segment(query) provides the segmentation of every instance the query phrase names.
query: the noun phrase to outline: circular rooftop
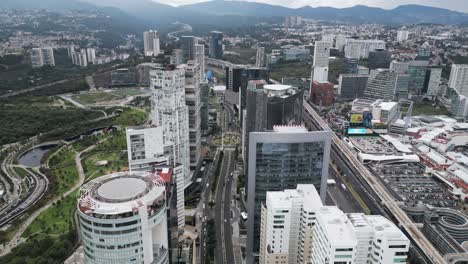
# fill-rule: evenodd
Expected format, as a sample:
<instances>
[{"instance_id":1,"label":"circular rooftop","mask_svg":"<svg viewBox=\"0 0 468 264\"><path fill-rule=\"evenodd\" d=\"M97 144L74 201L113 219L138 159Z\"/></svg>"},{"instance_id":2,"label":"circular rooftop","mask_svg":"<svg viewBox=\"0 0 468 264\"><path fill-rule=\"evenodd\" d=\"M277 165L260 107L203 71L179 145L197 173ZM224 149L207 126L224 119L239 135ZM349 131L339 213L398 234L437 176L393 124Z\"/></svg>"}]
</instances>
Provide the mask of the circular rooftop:
<instances>
[{"instance_id":1,"label":"circular rooftop","mask_svg":"<svg viewBox=\"0 0 468 264\"><path fill-rule=\"evenodd\" d=\"M125 202L137 199L146 195L153 187L153 183L147 178L136 175L128 175L122 176L108 178L102 181L96 188L92 190L92 195L95 199L103 202L112 203L118 203Z\"/></svg>"},{"instance_id":2,"label":"circular rooftop","mask_svg":"<svg viewBox=\"0 0 468 264\"><path fill-rule=\"evenodd\" d=\"M263 85L264 89L275 91L282 91L287 90L293 87L289 85L274 84L272 85Z\"/></svg>"},{"instance_id":3,"label":"circular rooftop","mask_svg":"<svg viewBox=\"0 0 468 264\"><path fill-rule=\"evenodd\" d=\"M145 193L145 190L149 187L148 183L143 180L143 178L137 178L129 177L127 178L116 178L108 181L102 184L97 190L97 194L101 197L107 200L128 200L138 196Z\"/></svg>"}]
</instances>

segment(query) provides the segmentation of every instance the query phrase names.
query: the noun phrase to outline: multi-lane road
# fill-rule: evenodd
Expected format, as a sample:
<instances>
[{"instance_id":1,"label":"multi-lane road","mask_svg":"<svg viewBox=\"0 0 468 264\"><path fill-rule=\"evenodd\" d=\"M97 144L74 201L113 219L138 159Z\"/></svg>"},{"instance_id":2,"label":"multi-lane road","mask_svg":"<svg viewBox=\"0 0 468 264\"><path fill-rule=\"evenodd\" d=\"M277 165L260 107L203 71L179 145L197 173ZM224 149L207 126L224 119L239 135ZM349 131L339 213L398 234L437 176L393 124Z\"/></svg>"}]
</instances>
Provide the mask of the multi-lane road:
<instances>
[{"instance_id":1,"label":"multi-lane road","mask_svg":"<svg viewBox=\"0 0 468 264\"><path fill-rule=\"evenodd\" d=\"M376 176L369 172L369 170L357 159L355 154L347 147L345 143L334 134L332 135L332 149L339 155L341 159L345 160L347 165L354 172L354 176L362 180L362 184L368 186L368 190L373 192L371 194L379 200L382 207L384 207L400 226L408 235L414 244L425 256L430 263L445 263L444 259L429 241L416 226L406 214L398 205L393 197L382 183L375 178ZM305 117L316 126L319 130L331 130L323 120L305 100L304 105Z\"/></svg>"}]
</instances>

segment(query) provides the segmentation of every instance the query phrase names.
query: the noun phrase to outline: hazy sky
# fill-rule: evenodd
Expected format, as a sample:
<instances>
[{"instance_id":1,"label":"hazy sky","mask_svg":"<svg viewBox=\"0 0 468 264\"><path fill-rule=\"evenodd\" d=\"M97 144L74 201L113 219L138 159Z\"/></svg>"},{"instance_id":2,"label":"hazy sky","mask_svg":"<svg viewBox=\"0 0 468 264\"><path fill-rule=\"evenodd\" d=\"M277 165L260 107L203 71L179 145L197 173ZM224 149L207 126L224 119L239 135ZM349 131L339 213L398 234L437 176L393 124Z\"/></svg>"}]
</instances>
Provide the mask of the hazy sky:
<instances>
[{"instance_id":1,"label":"hazy sky","mask_svg":"<svg viewBox=\"0 0 468 264\"><path fill-rule=\"evenodd\" d=\"M308 5L315 7L318 6L347 7L358 5L364 5L389 9L393 8L399 5L410 4L418 4L445 8L468 13L468 0L255 0L255 2L259 2L279 5L296 8ZM180 5L208 1L206 0L152 0L171 5Z\"/></svg>"}]
</instances>

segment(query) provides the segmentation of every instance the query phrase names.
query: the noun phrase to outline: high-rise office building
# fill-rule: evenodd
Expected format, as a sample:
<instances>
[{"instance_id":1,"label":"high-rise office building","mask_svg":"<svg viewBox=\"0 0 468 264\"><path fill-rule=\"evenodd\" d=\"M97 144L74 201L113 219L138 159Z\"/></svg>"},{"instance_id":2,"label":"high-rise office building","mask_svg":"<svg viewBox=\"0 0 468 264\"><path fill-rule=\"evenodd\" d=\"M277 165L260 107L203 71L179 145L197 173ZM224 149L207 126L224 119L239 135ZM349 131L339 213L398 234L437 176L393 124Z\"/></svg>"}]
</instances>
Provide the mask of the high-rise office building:
<instances>
[{"instance_id":1,"label":"high-rise office building","mask_svg":"<svg viewBox=\"0 0 468 264\"><path fill-rule=\"evenodd\" d=\"M343 64L343 73L346 74L358 74L358 61L357 59L349 58L345 58Z\"/></svg>"},{"instance_id":2,"label":"high-rise office building","mask_svg":"<svg viewBox=\"0 0 468 264\"><path fill-rule=\"evenodd\" d=\"M226 88L231 91L240 93L240 104L242 111L246 106L246 97L247 91L248 81L253 80L265 80L269 82L270 71L266 68L250 67L237 65L226 68Z\"/></svg>"},{"instance_id":3,"label":"high-rise office building","mask_svg":"<svg viewBox=\"0 0 468 264\"><path fill-rule=\"evenodd\" d=\"M310 101L314 104L321 107L328 107L332 105L334 100L334 85L331 83L327 81L314 81L311 83L310 96Z\"/></svg>"},{"instance_id":4,"label":"high-rise office building","mask_svg":"<svg viewBox=\"0 0 468 264\"><path fill-rule=\"evenodd\" d=\"M201 79L200 81L204 81L205 79L205 48L204 44L196 44L195 47L195 63L199 64L200 69Z\"/></svg>"},{"instance_id":5,"label":"high-rise office building","mask_svg":"<svg viewBox=\"0 0 468 264\"><path fill-rule=\"evenodd\" d=\"M465 65L461 64L453 64L451 68L451 72L448 85L449 87L454 89L458 91L461 95L468 97L468 66L466 63Z\"/></svg>"},{"instance_id":6,"label":"high-rise office building","mask_svg":"<svg viewBox=\"0 0 468 264\"><path fill-rule=\"evenodd\" d=\"M409 36L409 31L405 30L399 30L397 33L397 41L399 42L403 42L408 40Z\"/></svg>"},{"instance_id":7,"label":"high-rise office building","mask_svg":"<svg viewBox=\"0 0 468 264\"><path fill-rule=\"evenodd\" d=\"M246 172L248 167L247 159L249 142L249 136L251 132L262 132L272 130L275 125L299 125L302 123L303 109L303 91L288 85L267 85L266 80L250 80L248 86L246 100L246 113L245 124L242 125L243 129L243 134L242 138L243 146L242 150Z\"/></svg>"},{"instance_id":8,"label":"high-rise office building","mask_svg":"<svg viewBox=\"0 0 468 264\"><path fill-rule=\"evenodd\" d=\"M440 67L430 67L427 69L426 76L424 86L422 93L433 98L439 95L441 80L442 72L442 68Z\"/></svg>"},{"instance_id":9,"label":"high-rise office building","mask_svg":"<svg viewBox=\"0 0 468 264\"><path fill-rule=\"evenodd\" d=\"M314 132L308 132L304 127L296 126L275 126L272 132L252 132L249 137L247 202L248 206L247 234L247 264L253 263L259 251L259 246L261 215L261 204L266 202L266 191L279 191L296 188L298 184L313 184L318 187L321 199L325 201L326 189L326 180L328 176L328 168L330 152L331 132L326 131Z\"/></svg>"},{"instance_id":10,"label":"high-rise office building","mask_svg":"<svg viewBox=\"0 0 468 264\"><path fill-rule=\"evenodd\" d=\"M209 98L210 88L208 82L203 82L200 84L200 88L201 106L200 114L201 116L201 126L200 126L202 131L208 131L209 127Z\"/></svg>"},{"instance_id":11,"label":"high-rise office building","mask_svg":"<svg viewBox=\"0 0 468 264\"><path fill-rule=\"evenodd\" d=\"M384 41L380 40L365 40L347 39L345 47L345 57L347 58L360 59L364 59L369 57L369 52L374 51L378 49L385 49L385 47L386 43Z\"/></svg>"},{"instance_id":12,"label":"high-rise office building","mask_svg":"<svg viewBox=\"0 0 468 264\"><path fill-rule=\"evenodd\" d=\"M258 47L256 51L256 62L255 66L258 67L266 67L267 65L267 59L265 49L265 47Z\"/></svg>"},{"instance_id":13,"label":"high-rise office building","mask_svg":"<svg viewBox=\"0 0 468 264\"><path fill-rule=\"evenodd\" d=\"M267 192L266 198L266 202L262 203L262 207L259 263L263 264L284 263L308 263L311 258L313 235L313 227L315 224L316 213L322 205L319 195L313 185L305 184L298 184L296 189L290 189L282 191L271 192Z\"/></svg>"},{"instance_id":14,"label":"high-rise office building","mask_svg":"<svg viewBox=\"0 0 468 264\"><path fill-rule=\"evenodd\" d=\"M316 41L314 48L314 57L311 78L312 81L328 81L329 60L330 54L330 48L331 46L329 41Z\"/></svg>"},{"instance_id":15,"label":"high-rise office building","mask_svg":"<svg viewBox=\"0 0 468 264\"><path fill-rule=\"evenodd\" d=\"M212 58L222 60L223 56L223 33L218 31L213 31L212 30L211 35L209 50L209 57Z\"/></svg>"},{"instance_id":16,"label":"high-rise office building","mask_svg":"<svg viewBox=\"0 0 468 264\"><path fill-rule=\"evenodd\" d=\"M317 210L316 223L313 228L314 230L314 236L312 250L312 258L310 263L315 264L338 263L382 263L389 264L406 262L410 243L408 238L404 235L402 231L389 220L382 216L365 215L360 213L344 214L341 210L334 206L325 206Z\"/></svg>"},{"instance_id":17,"label":"high-rise office building","mask_svg":"<svg viewBox=\"0 0 468 264\"><path fill-rule=\"evenodd\" d=\"M388 69L390 67L391 59L391 52L388 51L383 49L377 49L377 50L369 52L368 65L370 70L372 70L380 68Z\"/></svg>"},{"instance_id":18,"label":"high-rise office building","mask_svg":"<svg viewBox=\"0 0 468 264\"><path fill-rule=\"evenodd\" d=\"M412 61L409 63L408 72L409 76L410 74L409 87L409 92L413 94L422 94L426 77L426 73L429 65L428 61Z\"/></svg>"},{"instance_id":19,"label":"high-rise office building","mask_svg":"<svg viewBox=\"0 0 468 264\"><path fill-rule=\"evenodd\" d=\"M189 123L188 108L186 104L185 87L185 70L183 65L176 66L172 65L166 65L157 67L150 72L150 77L152 94L151 101L151 116L152 124L163 128L163 144L172 144L173 148L172 152L174 163L183 164L185 183L187 186L190 182L190 159L189 136Z\"/></svg>"},{"instance_id":20,"label":"high-rise office building","mask_svg":"<svg viewBox=\"0 0 468 264\"><path fill-rule=\"evenodd\" d=\"M180 39L182 43L182 45L183 57L187 60L195 60L195 45L198 44L197 38L193 36L182 36Z\"/></svg>"},{"instance_id":21,"label":"high-rise office building","mask_svg":"<svg viewBox=\"0 0 468 264\"><path fill-rule=\"evenodd\" d=\"M143 35L144 43L144 52L145 56L156 56L161 53L160 49L160 45L159 32L155 30L148 30L150 31L145 31Z\"/></svg>"},{"instance_id":22,"label":"high-rise office building","mask_svg":"<svg viewBox=\"0 0 468 264\"><path fill-rule=\"evenodd\" d=\"M368 74L340 74L339 79L338 91L337 92L339 98L343 100L352 100L363 97L369 76Z\"/></svg>"},{"instance_id":23,"label":"high-rise office building","mask_svg":"<svg viewBox=\"0 0 468 264\"><path fill-rule=\"evenodd\" d=\"M89 264L112 263L128 263L135 262L147 264L156 263L169 263L167 216L166 207L166 182L160 175L144 172L123 172L106 175L90 181L81 187L77 205L81 237L85 255L85 262Z\"/></svg>"},{"instance_id":24,"label":"high-rise office building","mask_svg":"<svg viewBox=\"0 0 468 264\"><path fill-rule=\"evenodd\" d=\"M426 45L423 44L422 46L418 47L417 51L417 55L415 60L429 60L432 55L432 51L430 47L426 44Z\"/></svg>"},{"instance_id":25,"label":"high-rise office building","mask_svg":"<svg viewBox=\"0 0 468 264\"><path fill-rule=\"evenodd\" d=\"M33 48L31 51L31 63L33 68L39 68L45 66L55 66L54 52L52 47L46 47L44 48Z\"/></svg>"},{"instance_id":26,"label":"high-rise office building","mask_svg":"<svg viewBox=\"0 0 468 264\"><path fill-rule=\"evenodd\" d=\"M335 47L339 52L341 52L343 51L346 44L346 36L343 34L339 34L336 36Z\"/></svg>"},{"instance_id":27,"label":"high-rise office building","mask_svg":"<svg viewBox=\"0 0 468 264\"><path fill-rule=\"evenodd\" d=\"M368 80L366 88L364 93L364 97L372 99L381 99L395 101L408 98L408 91L409 75L405 74L399 74L391 71L387 69L377 69L371 71Z\"/></svg>"},{"instance_id":28,"label":"high-rise office building","mask_svg":"<svg viewBox=\"0 0 468 264\"><path fill-rule=\"evenodd\" d=\"M198 163L200 158L201 144L201 117L200 113L201 109L201 100L200 83L201 75L200 68L199 64L189 60L185 66L185 98L188 109L189 130L190 160L190 167L193 171L195 169Z\"/></svg>"}]
</instances>

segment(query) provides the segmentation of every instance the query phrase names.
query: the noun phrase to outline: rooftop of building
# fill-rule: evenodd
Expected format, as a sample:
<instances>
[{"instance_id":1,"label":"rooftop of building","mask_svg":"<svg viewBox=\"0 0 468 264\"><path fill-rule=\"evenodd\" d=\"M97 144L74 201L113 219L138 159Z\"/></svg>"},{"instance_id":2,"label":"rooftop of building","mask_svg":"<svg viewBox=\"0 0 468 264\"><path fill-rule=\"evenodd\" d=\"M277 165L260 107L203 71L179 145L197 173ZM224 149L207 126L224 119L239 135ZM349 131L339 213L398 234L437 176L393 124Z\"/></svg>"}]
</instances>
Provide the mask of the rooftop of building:
<instances>
[{"instance_id":1,"label":"rooftop of building","mask_svg":"<svg viewBox=\"0 0 468 264\"><path fill-rule=\"evenodd\" d=\"M90 181L82 186L80 190L80 197L78 200L78 206L79 210L86 214L94 213L104 215L115 215L130 212L144 205L150 205L156 200L165 200L165 181L158 173L136 172L122 172L105 175Z\"/></svg>"},{"instance_id":2,"label":"rooftop of building","mask_svg":"<svg viewBox=\"0 0 468 264\"><path fill-rule=\"evenodd\" d=\"M356 244L356 239L354 233L352 229L351 223L345 214L338 208L334 206L325 206L320 208L318 213L317 218L323 230L326 234L329 239L327 240L337 244L331 245L333 247L348 246Z\"/></svg>"},{"instance_id":3,"label":"rooftop of building","mask_svg":"<svg viewBox=\"0 0 468 264\"><path fill-rule=\"evenodd\" d=\"M284 91L292 88L292 86L288 85L276 84L272 84L270 85L264 85L264 87L262 87L266 90L279 91Z\"/></svg>"},{"instance_id":4,"label":"rooftop of building","mask_svg":"<svg viewBox=\"0 0 468 264\"><path fill-rule=\"evenodd\" d=\"M299 125L277 125L272 127L274 132L287 133L305 133L309 131L303 126Z\"/></svg>"},{"instance_id":5,"label":"rooftop of building","mask_svg":"<svg viewBox=\"0 0 468 264\"><path fill-rule=\"evenodd\" d=\"M388 219L383 216L379 215L367 215L360 213L351 213L347 215L353 226L357 228L372 228L376 234L385 234L386 237L393 239L397 239L408 240L408 239L396 225Z\"/></svg>"}]
</instances>

